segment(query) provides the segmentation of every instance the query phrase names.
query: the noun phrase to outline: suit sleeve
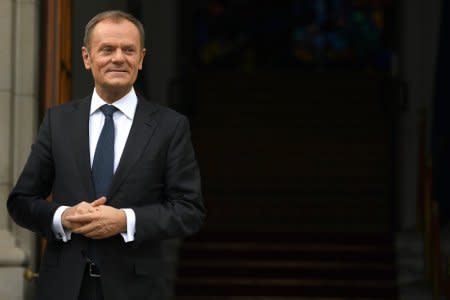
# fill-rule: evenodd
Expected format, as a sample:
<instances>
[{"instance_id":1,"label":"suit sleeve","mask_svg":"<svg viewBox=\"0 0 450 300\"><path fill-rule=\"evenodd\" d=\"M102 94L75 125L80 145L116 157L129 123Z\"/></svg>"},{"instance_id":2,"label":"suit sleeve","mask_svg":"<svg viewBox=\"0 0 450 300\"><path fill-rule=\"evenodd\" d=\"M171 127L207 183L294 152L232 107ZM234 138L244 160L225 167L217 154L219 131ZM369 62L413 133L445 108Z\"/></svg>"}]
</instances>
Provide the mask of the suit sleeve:
<instances>
[{"instance_id":1,"label":"suit sleeve","mask_svg":"<svg viewBox=\"0 0 450 300\"><path fill-rule=\"evenodd\" d=\"M149 239L163 239L175 237L183 237L194 233L199 230L204 221L205 215L205 209L202 200L200 172L195 157L194 150L191 141L188 118L182 117L178 123L170 143L166 159L164 199L162 203L134 209L136 216L136 243Z\"/></svg>"},{"instance_id":2,"label":"suit sleeve","mask_svg":"<svg viewBox=\"0 0 450 300\"><path fill-rule=\"evenodd\" d=\"M17 224L38 233L50 238L53 236L51 228L53 215L58 206L45 200L51 192L54 176L54 168L51 147L50 110L44 118L43 122L39 130L38 136L31 148L31 152L20 176L7 201L7 207L10 215Z\"/></svg>"}]
</instances>

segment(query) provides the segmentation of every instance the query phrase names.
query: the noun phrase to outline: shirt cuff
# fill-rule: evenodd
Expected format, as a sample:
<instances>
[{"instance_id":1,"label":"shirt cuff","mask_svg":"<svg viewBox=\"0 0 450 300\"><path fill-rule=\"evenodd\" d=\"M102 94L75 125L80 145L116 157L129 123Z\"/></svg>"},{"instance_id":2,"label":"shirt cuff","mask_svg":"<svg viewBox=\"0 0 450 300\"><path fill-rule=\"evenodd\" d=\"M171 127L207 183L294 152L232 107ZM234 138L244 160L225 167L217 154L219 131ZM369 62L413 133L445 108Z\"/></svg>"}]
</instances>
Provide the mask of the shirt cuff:
<instances>
[{"instance_id":1,"label":"shirt cuff","mask_svg":"<svg viewBox=\"0 0 450 300\"><path fill-rule=\"evenodd\" d=\"M67 206L60 206L55 212L53 218L52 226L52 230L58 240L62 240L64 242L68 242L71 238L71 234L72 232L63 228L62 222L61 218L64 211L68 208L70 208Z\"/></svg>"},{"instance_id":2,"label":"shirt cuff","mask_svg":"<svg viewBox=\"0 0 450 300\"><path fill-rule=\"evenodd\" d=\"M127 230L125 233L121 233L122 238L123 238L125 243L131 242L134 241L135 230L136 218L135 213L133 209L125 208L126 209L121 209L125 212L127 221Z\"/></svg>"}]
</instances>

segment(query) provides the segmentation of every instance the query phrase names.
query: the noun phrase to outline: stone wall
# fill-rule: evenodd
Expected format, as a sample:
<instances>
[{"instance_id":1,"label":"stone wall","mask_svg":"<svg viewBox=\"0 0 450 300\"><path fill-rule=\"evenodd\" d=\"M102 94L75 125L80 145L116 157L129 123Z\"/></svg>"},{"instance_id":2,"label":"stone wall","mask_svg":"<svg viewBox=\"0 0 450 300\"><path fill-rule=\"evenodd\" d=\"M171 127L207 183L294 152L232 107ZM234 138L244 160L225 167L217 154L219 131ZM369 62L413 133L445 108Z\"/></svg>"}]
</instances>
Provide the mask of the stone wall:
<instances>
[{"instance_id":1,"label":"stone wall","mask_svg":"<svg viewBox=\"0 0 450 300\"><path fill-rule=\"evenodd\" d=\"M38 23L39 1L29 0L0 0L0 39L2 43L0 50L0 65L2 69L0 76L0 201L3 207L0 211L0 299L8 299L13 300L26 299L32 286L24 281L23 274L26 267L34 268L35 246L35 236L31 233L14 225L7 215L6 202L8 194L24 164L36 131L37 105L37 77L38 41Z\"/></svg>"}]
</instances>

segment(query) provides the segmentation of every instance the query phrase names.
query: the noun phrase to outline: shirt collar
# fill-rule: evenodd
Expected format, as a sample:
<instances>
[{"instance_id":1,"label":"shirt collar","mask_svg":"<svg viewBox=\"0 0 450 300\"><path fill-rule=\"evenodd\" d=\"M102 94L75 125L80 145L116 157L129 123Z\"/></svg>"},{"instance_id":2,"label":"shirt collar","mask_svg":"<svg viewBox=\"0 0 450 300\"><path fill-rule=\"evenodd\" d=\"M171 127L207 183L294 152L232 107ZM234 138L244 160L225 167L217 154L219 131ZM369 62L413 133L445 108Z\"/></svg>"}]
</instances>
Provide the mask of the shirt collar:
<instances>
[{"instance_id":1,"label":"shirt collar","mask_svg":"<svg viewBox=\"0 0 450 300\"><path fill-rule=\"evenodd\" d=\"M137 105L137 96L133 87L126 95L112 103L115 107L119 110L128 118L132 120L134 116ZM90 111L90 115L94 114L103 105L108 103L101 98L98 94L94 88L94 90L91 101Z\"/></svg>"}]
</instances>

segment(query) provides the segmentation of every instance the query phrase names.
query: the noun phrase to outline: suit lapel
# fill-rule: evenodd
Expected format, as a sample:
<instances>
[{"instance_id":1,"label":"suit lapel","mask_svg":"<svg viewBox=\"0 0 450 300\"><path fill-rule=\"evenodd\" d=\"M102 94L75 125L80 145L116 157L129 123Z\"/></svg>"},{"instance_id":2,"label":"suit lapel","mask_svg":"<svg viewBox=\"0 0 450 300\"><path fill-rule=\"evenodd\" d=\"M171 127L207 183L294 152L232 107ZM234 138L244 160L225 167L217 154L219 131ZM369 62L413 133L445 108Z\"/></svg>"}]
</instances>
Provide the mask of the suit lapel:
<instances>
[{"instance_id":1,"label":"suit lapel","mask_svg":"<svg viewBox=\"0 0 450 300\"><path fill-rule=\"evenodd\" d=\"M87 201L93 200L95 196L93 184L91 176L89 141L89 122L90 102L91 96L73 104L73 110L68 117L73 118L70 124L72 124L72 131L71 135L73 139L72 149L74 149L75 161L80 177L83 186L86 190L88 197Z\"/></svg>"},{"instance_id":2,"label":"suit lapel","mask_svg":"<svg viewBox=\"0 0 450 300\"><path fill-rule=\"evenodd\" d=\"M150 116L158 109L153 104L139 97L138 103L130 132L117 169L113 177L109 195L113 195L118 188L127 176L140 157L151 138L157 126L157 121Z\"/></svg>"}]
</instances>

